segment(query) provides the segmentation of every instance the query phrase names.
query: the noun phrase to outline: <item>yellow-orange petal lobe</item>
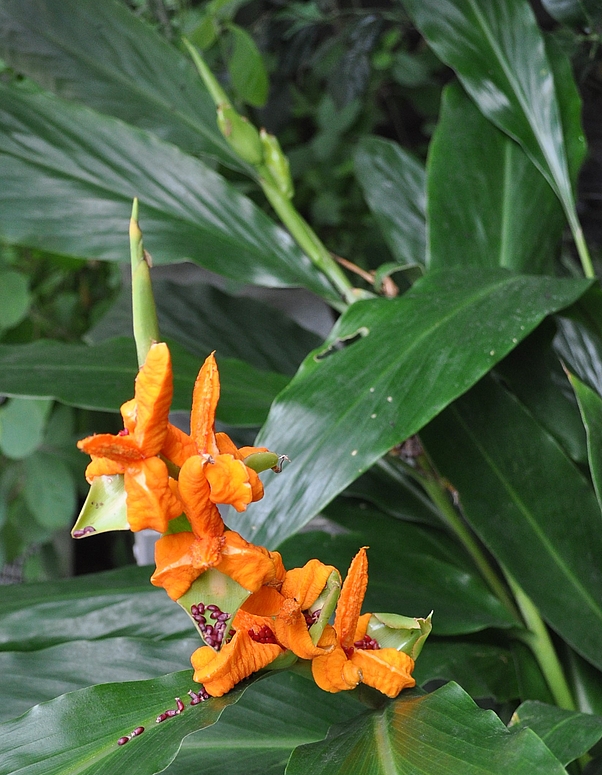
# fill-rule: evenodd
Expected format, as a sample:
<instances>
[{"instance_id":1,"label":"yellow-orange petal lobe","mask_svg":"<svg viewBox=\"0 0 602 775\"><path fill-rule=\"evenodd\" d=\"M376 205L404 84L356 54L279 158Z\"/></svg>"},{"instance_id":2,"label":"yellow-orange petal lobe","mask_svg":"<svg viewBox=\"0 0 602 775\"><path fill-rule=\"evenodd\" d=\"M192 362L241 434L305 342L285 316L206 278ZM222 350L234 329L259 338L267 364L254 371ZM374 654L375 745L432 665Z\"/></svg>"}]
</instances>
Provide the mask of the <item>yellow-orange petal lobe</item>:
<instances>
[{"instance_id":1,"label":"yellow-orange petal lobe","mask_svg":"<svg viewBox=\"0 0 602 775\"><path fill-rule=\"evenodd\" d=\"M126 501L128 522L133 532L148 528L162 533L166 531L168 522L182 513L182 505L172 490L169 484L169 476L165 463L156 456L127 467L124 476L124 485L127 495Z\"/></svg>"},{"instance_id":2,"label":"yellow-orange petal lobe","mask_svg":"<svg viewBox=\"0 0 602 775\"><path fill-rule=\"evenodd\" d=\"M312 642L304 615L298 602L291 598L285 599L274 622L274 631L280 644L291 651L298 657L302 659L312 659L324 653L325 648L317 646ZM330 652L335 646L327 646Z\"/></svg>"},{"instance_id":3,"label":"yellow-orange petal lobe","mask_svg":"<svg viewBox=\"0 0 602 775\"><path fill-rule=\"evenodd\" d=\"M334 626L339 638L339 642L344 649L351 647L354 642L356 628L366 591L368 580L366 547L362 547L353 559L342 587L336 610Z\"/></svg>"},{"instance_id":4,"label":"yellow-orange petal lobe","mask_svg":"<svg viewBox=\"0 0 602 775\"><path fill-rule=\"evenodd\" d=\"M112 475L120 473L124 473L125 468L122 464L108 458L99 457L101 458L94 457L86 468L85 477L90 484L94 478L98 476L108 475Z\"/></svg>"},{"instance_id":5,"label":"yellow-orange petal lobe","mask_svg":"<svg viewBox=\"0 0 602 775\"><path fill-rule=\"evenodd\" d=\"M363 639L367 632L368 624L372 615L371 613L367 613L359 617L356 628L354 636L354 643Z\"/></svg>"},{"instance_id":6,"label":"yellow-orange petal lobe","mask_svg":"<svg viewBox=\"0 0 602 775\"><path fill-rule=\"evenodd\" d=\"M250 483L249 470L240 460L236 460L232 455L226 454L217 456L205 464L205 474L210 486L210 498L213 503L226 504L232 505L239 512L244 511L253 498L253 491Z\"/></svg>"},{"instance_id":7,"label":"yellow-orange petal lobe","mask_svg":"<svg viewBox=\"0 0 602 775\"><path fill-rule=\"evenodd\" d=\"M215 457L219 454L214 429L215 415L220 393L219 375L216 362L212 352L205 361L198 374L193 391L193 398L191 416L191 436L195 442L199 454L208 454Z\"/></svg>"},{"instance_id":8,"label":"yellow-orange petal lobe","mask_svg":"<svg viewBox=\"0 0 602 775\"><path fill-rule=\"evenodd\" d=\"M141 452L136 441L133 436L129 435L124 436L108 434L97 434L84 438L77 442L78 448L91 456L97 458L107 458L120 463L125 466L131 463L144 459L145 455Z\"/></svg>"},{"instance_id":9,"label":"yellow-orange petal lobe","mask_svg":"<svg viewBox=\"0 0 602 775\"><path fill-rule=\"evenodd\" d=\"M391 698L396 697L403 689L415 686L415 680L411 674L414 668L414 661L409 655L391 648L374 650L354 650L351 661L360 671L362 683L371 686Z\"/></svg>"},{"instance_id":10,"label":"yellow-orange petal lobe","mask_svg":"<svg viewBox=\"0 0 602 775\"><path fill-rule=\"evenodd\" d=\"M227 575L246 589L252 592L256 592L265 584L274 580L276 576L276 569L268 551L247 541L234 531L225 531L224 536L225 541L222 551L221 560L216 569Z\"/></svg>"},{"instance_id":11,"label":"yellow-orange petal lobe","mask_svg":"<svg viewBox=\"0 0 602 775\"><path fill-rule=\"evenodd\" d=\"M347 657L342 648L335 646L332 651L314 658L311 663L313 677L317 685L323 690L331 693L354 689L361 681L361 671Z\"/></svg>"},{"instance_id":12,"label":"yellow-orange petal lobe","mask_svg":"<svg viewBox=\"0 0 602 775\"><path fill-rule=\"evenodd\" d=\"M196 579L209 568L214 566L219 562L223 538L208 536L203 539L198 539L190 532L181 532L163 536L155 543L155 559L157 567L151 578L151 583L156 586L160 586L165 589L170 598L177 600L185 594Z\"/></svg>"},{"instance_id":13,"label":"yellow-orange petal lobe","mask_svg":"<svg viewBox=\"0 0 602 775\"><path fill-rule=\"evenodd\" d=\"M175 426L167 424L167 432L160 451L163 456L175 464L176 466L181 467L187 459L197 454L196 446L191 437Z\"/></svg>"},{"instance_id":14,"label":"yellow-orange petal lobe","mask_svg":"<svg viewBox=\"0 0 602 775\"><path fill-rule=\"evenodd\" d=\"M193 678L196 682L201 683L210 695L216 697L221 696L231 690L235 685L255 672L267 666L278 656L282 653L282 649L276 644L264 644L255 642L244 630L238 630L231 641L218 652L207 646L201 647L192 654L191 662L195 672Z\"/></svg>"},{"instance_id":15,"label":"yellow-orange petal lobe","mask_svg":"<svg viewBox=\"0 0 602 775\"><path fill-rule=\"evenodd\" d=\"M311 559L301 568L296 568L287 572L280 592L286 597L296 599L302 610L308 609L316 600L323 590L331 573L336 570L334 566L326 565L316 559Z\"/></svg>"},{"instance_id":16,"label":"yellow-orange petal lobe","mask_svg":"<svg viewBox=\"0 0 602 775\"><path fill-rule=\"evenodd\" d=\"M120 411L124 422L124 427L129 433L133 434L136 427L136 399L133 398L121 405Z\"/></svg>"},{"instance_id":17,"label":"yellow-orange petal lobe","mask_svg":"<svg viewBox=\"0 0 602 775\"><path fill-rule=\"evenodd\" d=\"M145 361L136 378L135 387L136 413L136 425L133 435L146 457L158 454L160 450L167 431L168 416L173 394L173 379L170 354L166 343L154 343L150 348Z\"/></svg>"},{"instance_id":18,"label":"yellow-orange petal lobe","mask_svg":"<svg viewBox=\"0 0 602 775\"><path fill-rule=\"evenodd\" d=\"M205 462L198 454L184 461L179 474L178 485L180 497L184 505L184 510L191 524L193 531L197 536L208 535L221 535L224 530L224 523L215 504L210 500L210 487L205 474Z\"/></svg>"},{"instance_id":19,"label":"yellow-orange petal lobe","mask_svg":"<svg viewBox=\"0 0 602 775\"><path fill-rule=\"evenodd\" d=\"M272 617L277 615L285 599L275 588L268 586L262 586L259 590L248 597L244 602L239 611L245 611L255 615L267 617Z\"/></svg>"}]
</instances>

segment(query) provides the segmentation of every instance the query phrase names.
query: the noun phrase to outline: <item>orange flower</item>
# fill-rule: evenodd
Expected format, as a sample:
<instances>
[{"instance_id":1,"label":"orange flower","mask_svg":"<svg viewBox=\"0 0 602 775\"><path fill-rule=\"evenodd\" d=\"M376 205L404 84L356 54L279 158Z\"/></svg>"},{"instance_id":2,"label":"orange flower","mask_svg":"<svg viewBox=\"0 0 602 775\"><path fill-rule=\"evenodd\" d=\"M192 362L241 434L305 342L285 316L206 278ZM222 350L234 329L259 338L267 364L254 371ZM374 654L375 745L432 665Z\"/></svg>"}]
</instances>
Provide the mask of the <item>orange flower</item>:
<instances>
[{"instance_id":1,"label":"orange flower","mask_svg":"<svg viewBox=\"0 0 602 775\"><path fill-rule=\"evenodd\" d=\"M121 412L124 422L124 430L117 435L101 434L88 437L78 442L78 448L91 455L92 460L86 471L86 478L91 482L96 476L118 474L124 474L124 484L127 495L127 519L131 529L137 531L147 528L165 532L169 520L182 513L182 508L169 477L167 466L159 456L167 437L176 433L176 429L171 430L167 420L173 392L171 362L169 350L164 343L156 343L151 346L145 363L138 373L135 384L135 398L122 405Z\"/></svg>"},{"instance_id":2,"label":"orange flower","mask_svg":"<svg viewBox=\"0 0 602 775\"><path fill-rule=\"evenodd\" d=\"M331 647L330 651L313 659L312 672L317 685L325 691L334 692L355 688L360 682L373 687L390 697L396 697L402 689L414 686L415 682L411 675L415 661L408 655L393 648L381 648L377 642L365 634L371 614L359 615L368 583L366 551L363 547L353 559L342 588L335 615L334 627L327 626L318 645L326 649Z\"/></svg>"}]
</instances>

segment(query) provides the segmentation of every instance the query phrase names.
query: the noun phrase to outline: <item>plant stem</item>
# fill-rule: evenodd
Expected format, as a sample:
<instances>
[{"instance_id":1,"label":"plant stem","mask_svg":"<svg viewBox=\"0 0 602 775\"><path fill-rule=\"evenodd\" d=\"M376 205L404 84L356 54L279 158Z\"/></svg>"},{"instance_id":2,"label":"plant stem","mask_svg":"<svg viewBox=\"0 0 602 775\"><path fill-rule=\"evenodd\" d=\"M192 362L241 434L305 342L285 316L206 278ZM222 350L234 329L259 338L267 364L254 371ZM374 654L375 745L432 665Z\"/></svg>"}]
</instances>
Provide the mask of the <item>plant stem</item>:
<instances>
[{"instance_id":1,"label":"plant stem","mask_svg":"<svg viewBox=\"0 0 602 775\"><path fill-rule=\"evenodd\" d=\"M572 212L569 218L569 222L584 274L586 278L595 278L596 276L587 245L584 238L583 231L576 214Z\"/></svg>"},{"instance_id":2,"label":"plant stem","mask_svg":"<svg viewBox=\"0 0 602 775\"><path fill-rule=\"evenodd\" d=\"M150 277L149 264L150 257L144 250L141 233L138 222L138 199L134 198L130 223L130 246L131 260L132 294L133 327L139 367L144 364L149 350L153 342L159 341L159 329L155 304Z\"/></svg>"},{"instance_id":3,"label":"plant stem","mask_svg":"<svg viewBox=\"0 0 602 775\"><path fill-rule=\"evenodd\" d=\"M546 626L539 613L538 609L510 574L505 573L527 627L527 632L517 634L531 649L540 667L557 705L562 708L573 711L577 709L562 667L555 650Z\"/></svg>"}]
</instances>

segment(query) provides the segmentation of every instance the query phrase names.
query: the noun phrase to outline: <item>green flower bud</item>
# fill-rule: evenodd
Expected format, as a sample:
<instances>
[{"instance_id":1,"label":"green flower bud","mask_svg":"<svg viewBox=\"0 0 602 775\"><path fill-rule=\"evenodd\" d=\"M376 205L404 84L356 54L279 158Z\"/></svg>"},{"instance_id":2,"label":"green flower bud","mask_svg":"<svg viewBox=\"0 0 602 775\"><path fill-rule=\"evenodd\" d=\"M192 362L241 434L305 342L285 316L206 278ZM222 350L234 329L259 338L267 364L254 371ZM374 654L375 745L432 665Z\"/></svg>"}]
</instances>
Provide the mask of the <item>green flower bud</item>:
<instances>
[{"instance_id":1,"label":"green flower bud","mask_svg":"<svg viewBox=\"0 0 602 775\"><path fill-rule=\"evenodd\" d=\"M278 140L275 136L268 133L265 129L261 129L260 133L260 137L263 148L263 155L264 163L281 193L288 199L291 199L294 193L294 187L290 172L289 160L283 152Z\"/></svg>"},{"instance_id":2,"label":"green flower bud","mask_svg":"<svg viewBox=\"0 0 602 775\"><path fill-rule=\"evenodd\" d=\"M367 635L372 638L383 648L394 648L407 654L416 661L432 628L431 620L432 616L432 611L427 618L414 618L393 614L372 614L367 627Z\"/></svg>"},{"instance_id":3,"label":"green flower bud","mask_svg":"<svg viewBox=\"0 0 602 775\"><path fill-rule=\"evenodd\" d=\"M277 454L270 452L258 452L248 455L243 461L246 466L258 473L277 467L279 465L280 459Z\"/></svg>"},{"instance_id":4,"label":"green flower bud","mask_svg":"<svg viewBox=\"0 0 602 775\"><path fill-rule=\"evenodd\" d=\"M255 166L263 163L263 149L258 130L246 118L242 116L227 103L221 103L217 109L217 121L219 129L228 143L241 159Z\"/></svg>"},{"instance_id":5,"label":"green flower bud","mask_svg":"<svg viewBox=\"0 0 602 775\"><path fill-rule=\"evenodd\" d=\"M314 603L309 609L309 613L320 612L317 619L313 625L308 629L313 643L317 644L321 637L326 626L336 607L341 591L341 577L337 570L331 572L328 578L324 589Z\"/></svg>"}]
</instances>

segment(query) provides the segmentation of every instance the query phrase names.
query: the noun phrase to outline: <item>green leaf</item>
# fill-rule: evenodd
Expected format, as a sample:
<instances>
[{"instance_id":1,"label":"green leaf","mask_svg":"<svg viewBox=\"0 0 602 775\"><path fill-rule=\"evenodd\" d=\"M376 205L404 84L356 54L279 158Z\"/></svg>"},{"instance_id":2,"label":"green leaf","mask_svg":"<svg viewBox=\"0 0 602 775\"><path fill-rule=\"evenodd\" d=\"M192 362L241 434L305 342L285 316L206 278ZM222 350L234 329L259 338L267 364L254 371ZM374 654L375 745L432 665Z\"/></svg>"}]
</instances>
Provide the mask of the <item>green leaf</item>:
<instances>
[{"instance_id":1,"label":"green leaf","mask_svg":"<svg viewBox=\"0 0 602 775\"><path fill-rule=\"evenodd\" d=\"M466 518L499 562L508 569L553 628L581 654L598 666L602 665L602 575L599 559L602 554L599 507L590 484L556 443L518 403L491 379L485 379L425 428L421 435L439 470L457 489Z\"/></svg>"},{"instance_id":2,"label":"green leaf","mask_svg":"<svg viewBox=\"0 0 602 775\"><path fill-rule=\"evenodd\" d=\"M66 99L79 100L94 109L150 131L190 153L210 155L231 166L241 167L241 162L232 152L217 128L215 106L188 59L148 25L135 17L122 3L109 0L99 3L93 0L6 0L0 4L0 54L7 64L36 81L43 87Z\"/></svg>"},{"instance_id":3,"label":"green leaf","mask_svg":"<svg viewBox=\"0 0 602 775\"><path fill-rule=\"evenodd\" d=\"M505 702L520 697L516 671L511 652L500 646L463 642L430 640L421 653L413 673L418 685L423 686L432 681L454 681L460 684L464 690L474 698L483 699L492 698L498 702Z\"/></svg>"},{"instance_id":4,"label":"green leaf","mask_svg":"<svg viewBox=\"0 0 602 775\"><path fill-rule=\"evenodd\" d=\"M588 714L570 711L535 701L528 701L523 703L517 708L512 717L511 729L519 729L530 728L538 735L557 758L565 765L585 754L594 745L602 738L602 717Z\"/></svg>"},{"instance_id":5,"label":"green leaf","mask_svg":"<svg viewBox=\"0 0 602 775\"><path fill-rule=\"evenodd\" d=\"M294 322L278 310L255 299L243 297L233 297L204 282L192 281L184 285L160 278L153 280L153 290L156 303L160 330L163 336L175 340L191 353L203 359L215 349L220 358L238 358L259 369L289 374L294 374L305 355L319 344L322 339ZM131 291L126 287L105 316L86 334L86 340L92 344L111 337L130 335L132 330Z\"/></svg>"},{"instance_id":6,"label":"green leaf","mask_svg":"<svg viewBox=\"0 0 602 775\"><path fill-rule=\"evenodd\" d=\"M138 371L133 340L123 338L109 340L93 347L42 340L25 345L0 345L0 392L7 395L53 397L69 405L108 411L117 411L122 403L132 397L135 377ZM287 383L288 379L282 375L257 370L250 366L234 359L219 359L222 391L217 413L218 419L230 425L259 425L265 417L273 398ZM170 346L174 367L174 388L173 411L190 411L192 390L201 361L173 343Z\"/></svg>"},{"instance_id":7,"label":"green leaf","mask_svg":"<svg viewBox=\"0 0 602 775\"><path fill-rule=\"evenodd\" d=\"M554 699L539 665L531 649L524 643L514 639L510 644L513 659L515 664L517 679L519 686L519 696L522 701L531 700L536 700L548 703L553 703Z\"/></svg>"},{"instance_id":8,"label":"green leaf","mask_svg":"<svg viewBox=\"0 0 602 775\"><path fill-rule=\"evenodd\" d=\"M47 452L39 451L25 458L25 480L23 492L27 506L39 524L49 529L57 529L71 526L76 512L76 483L73 475L66 463L54 454Z\"/></svg>"},{"instance_id":9,"label":"green leaf","mask_svg":"<svg viewBox=\"0 0 602 775\"><path fill-rule=\"evenodd\" d=\"M227 26L232 42L232 50L227 65L233 87L238 96L246 103L256 107L263 107L267 101L269 89L268 75L260 52L252 37L241 27L232 23Z\"/></svg>"},{"instance_id":10,"label":"green leaf","mask_svg":"<svg viewBox=\"0 0 602 775\"><path fill-rule=\"evenodd\" d=\"M598 501L602 509L602 399L599 394L591 389L575 376L569 373L569 378L575 393L587 435L587 446L590 472Z\"/></svg>"},{"instance_id":11,"label":"green leaf","mask_svg":"<svg viewBox=\"0 0 602 775\"><path fill-rule=\"evenodd\" d=\"M0 173L4 182L0 194L0 230L8 241L68 255L119 261L128 261L127 230L133 196L140 198L140 222L145 238L145 246L158 264L188 259L237 281L277 287L303 286L329 299L338 299L337 294L285 231L275 225L256 205L204 164L153 135L80 106L39 93L28 93L22 88L3 86L0 90Z\"/></svg>"},{"instance_id":12,"label":"green leaf","mask_svg":"<svg viewBox=\"0 0 602 775\"><path fill-rule=\"evenodd\" d=\"M201 761L203 775L223 775L227 773L240 773L246 775L282 775L291 751L299 745L324 739L331 724L340 723L359 715L365 708L358 703L355 693L326 694L311 681L289 672L270 675L250 687L237 704L226 709L218 724L187 737L176 759L165 771L165 775L189 775L197 770Z\"/></svg>"},{"instance_id":13,"label":"green leaf","mask_svg":"<svg viewBox=\"0 0 602 775\"><path fill-rule=\"evenodd\" d=\"M591 22L592 18L600 14L600 7L596 0L542 0L542 4L545 9L555 20L565 24L574 24L580 26L586 25Z\"/></svg>"},{"instance_id":14,"label":"green leaf","mask_svg":"<svg viewBox=\"0 0 602 775\"><path fill-rule=\"evenodd\" d=\"M245 682L221 698L214 698L193 707L187 706L182 713L159 724L155 724L156 717L167 709L175 708L174 697L186 697L187 690L199 687L192 682L192 670L186 670L145 681L103 684L64 695L34 708L23 716L0 724L0 775L31 775L42 772L46 775L151 775L162 770L173 760L185 736L217 721L225 707L238 701L250 682ZM139 726L145 727L144 733L123 746L117 746L117 740Z\"/></svg>"},{"instance_id":15,"label":"green leaf","mask_svg":"<svg viewBox=\"0 0 602 775\"><path fill-rule=\"evenodd\" d=\"M34 400L18 398L13 398L0 409L0 452L11 459L23 459L35 451L42 442L46 421L52 405L50 400ZM0 387L0 392L10 396L10 391L4 391Z\"/></svg>"},{"instance_id":16,"label":"green leaf","mask_svg":"<svg viewBox=\"0 0 602 775\"><path fill-rule=\"evenodd\" d=\"M573 104L579 101L574 82L557 87L553 65L548 57L543 37L529 3L524 0L507 0L503 3L481 3L474 0L406 0L405 7L438 57L455 69L464 87L485 116L520 144L554 189L574 230L580 229L577 219L568 155L564 132L568 133L566 143L572 147L578 141L584 150L584 140L581 129L573 121ZM570 91L572 104L565 103ZM557 92L562 87L562 102Z\"/></svg>"},{"instance_id":17,"label":"green leaf","mask_svg":"<svg viewBox=\"0 0 602 775\"><path fill-rule=\"evenodd\" d=\"M427 188L429 231L428 257L430 269L458 266L489 267L500 266L514 271L532 274L553 274L554 259L558 249L564 220L558 199L551 187L520 146L485 118L458 85L454 84L444 90L440 119L429 149Z\"/></svg>"},{"instance_id":18,"label":"green leaf","mask_svg":"<svg viewBox=\"0 0 602 775\"><path fill-rule=\"evenodd\" d=\"M307 357L296 376L274 403L257 442L281 454L287 454L293 463L267 483L265 499L253 505L252 521L234 515L231 526L256 543L275 546L297 530L387 451L415 433L455 398L466 390L539 324L545 315L570 303L588 287L586 282L511 275L503 270L482 271L478 276L471 270L429 273L400 298L356 302L343 314L322 348Z\"/></svg>"},{"instance_id":19,"label":"green leaf","mask_svg":"<svg viewBox=\"0 0 602 775\"><path fill-rule=\"evenodd\" d=\"M490 626L506 627L516 623L486 586L466 555L445 532L407 523L371 510L350 507L344 502L338 501L328 509L327 516L335 521L335 530L329 532L305 531L279 546L286 567L298 567L315 557L338 568L344 576L351 560L361 546L369 546L369 583L363 611L384 611L411 616L426 617L434 608L433 631L437 636L475 632Z\"/></svg>"},{"instance_id":20,"label":"green leaf","mask_svg":"<svg viewBox=\"0 0 602 775\"><path fill-rule=\"evenodd\" d=\"M286 770L286 775L387 775L391 773L419 773L423 775L565 775L564 768L532 730L508 731L496 714L478 708L459 686L451 683L426 696L407 693L381 710L367 714L335 729L325 741L297 748L293 753Z\"/></svg>"},{"instance_id":21,"label":"green leaf","mask_svg":"<svg viewBox=\"0 0 602 775\"><path fill-rule=\"evenodd\" d=\"M585 383L602 395L602 288L594 284L580 300L556 317L558 332L553 342L554 348L569 370L574 373Z\"/></svg>"},{"instance_id":22,"label":"green leaf","mask_svg":"<svg viewBox=\"0 0 602 775\"><path fill-rule=\"evenodd\" d=\"M0 330L11 328L17 325L27 314L31 300L31 296L28 287L29 283L27 277L20 272L12 271L0 271Z\"/></svg>"},{"instance_id":23,"label":"green leaf","mask_svg":"<svg viewBox=\"0 0 602 775\"><path fill-rule=\"evenodd\" d=\"M376 137L364 137L360 142L354 156L355 172L369 207L377 222L392 254L400 264L415 264L424 265L426 253L426 199L424 166L395 142Z\"/></svg>"}]
</instances>

